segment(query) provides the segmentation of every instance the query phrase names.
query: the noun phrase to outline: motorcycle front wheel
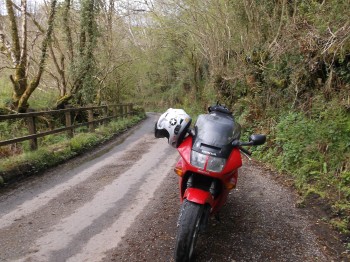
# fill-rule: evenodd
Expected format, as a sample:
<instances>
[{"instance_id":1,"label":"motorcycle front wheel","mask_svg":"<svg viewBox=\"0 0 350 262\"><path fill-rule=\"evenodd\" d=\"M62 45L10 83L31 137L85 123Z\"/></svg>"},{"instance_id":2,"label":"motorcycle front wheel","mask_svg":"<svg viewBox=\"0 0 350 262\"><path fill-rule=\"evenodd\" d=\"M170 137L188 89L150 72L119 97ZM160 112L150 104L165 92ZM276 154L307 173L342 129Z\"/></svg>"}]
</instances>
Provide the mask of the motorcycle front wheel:
<instances>
[{"instance_id":1,"label":"motorcycle front wheel","mask_svg":"<svg viewBox=\"0 0 350 262\"><path fill-rule=\"evenodd\" d=\"M191 261L191 260L198 235L200 227L201 220L204 214L204 211L207 210L204 205L197 204L186 200L185 199L182 205L178 221L178 227L176 243L175 250L175 262L187 262Z\"/></svg>"}]
</instances>

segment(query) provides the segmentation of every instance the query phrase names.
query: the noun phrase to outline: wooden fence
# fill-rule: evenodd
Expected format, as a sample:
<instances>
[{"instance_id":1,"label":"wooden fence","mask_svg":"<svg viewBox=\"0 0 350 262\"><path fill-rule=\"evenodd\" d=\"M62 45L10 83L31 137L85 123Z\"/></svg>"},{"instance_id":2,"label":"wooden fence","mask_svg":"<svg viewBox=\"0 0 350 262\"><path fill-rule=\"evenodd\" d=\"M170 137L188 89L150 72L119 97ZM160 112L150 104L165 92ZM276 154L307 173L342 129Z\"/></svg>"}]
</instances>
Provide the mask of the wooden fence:
<instances>
[{"instance_id":1,"label":"wooden fence","mask_svg":"<svg viewBox=\"0 0 350 262\"><path fill-rule=\"evenodd\" d=\"M68 108L60 110L56 110L36 112L24 113L5 115L0 115L0 121L8 120L21 119L25 119L28 129L29 134L25 136L20 137L2 141L0 141L0 146L12 144L23 141L30 140L30 146L31 150L36 150L38 146L37 138L66 131L69 137L73 137L75 128L83 126L88 126L90 132L94 132L95 127L97 123L106 124L109 120L114 119L119 117L123 117L133 113L133 104L119 104L117 105L110 105L89 107L75 108ZM43 132L37 133L36 122L36 118L41 116L54 115L58 115L60 114L65 116L65 127L58 128ZM87 116L88 121L80 123L73 123L72 118L72 112L83 112L87 112ZM97 115L101 118L95 119L96 114L93 112L97 110L104 112Z\"/></svg>"}]
</instances>

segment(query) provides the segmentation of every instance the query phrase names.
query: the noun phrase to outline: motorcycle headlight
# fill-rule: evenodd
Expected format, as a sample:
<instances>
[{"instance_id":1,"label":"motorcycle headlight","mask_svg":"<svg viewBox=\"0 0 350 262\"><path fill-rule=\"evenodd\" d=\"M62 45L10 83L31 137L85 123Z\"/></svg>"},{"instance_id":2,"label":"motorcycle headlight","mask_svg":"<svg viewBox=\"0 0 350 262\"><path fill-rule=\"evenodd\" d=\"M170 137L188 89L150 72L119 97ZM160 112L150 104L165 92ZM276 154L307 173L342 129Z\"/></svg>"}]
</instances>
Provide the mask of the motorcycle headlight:
<instances>
[{"instance_id":1,"label":"motorcycle headlight","mask_svg":"<svg viewBox=\"0 0 350 262\"><path fill-rule=\"evenodd\" d=\"M192 151L191 154L191 163L192 165L202 169L204 169L205 164L207 159L207 155L202 154L195 151Z\"/></svg>"},{"instance_id":2,"label":"motorcycle headlight","mask_svg":"<svg viewBox=\"0 0 350 262\"><path fill-rule=\"evenodd\" d=\"M226 163L226 159L210 156L208 160L207 168L206 169L210 171L217 172L221 172L223 169Z\"/></svg>"}]
</instances>

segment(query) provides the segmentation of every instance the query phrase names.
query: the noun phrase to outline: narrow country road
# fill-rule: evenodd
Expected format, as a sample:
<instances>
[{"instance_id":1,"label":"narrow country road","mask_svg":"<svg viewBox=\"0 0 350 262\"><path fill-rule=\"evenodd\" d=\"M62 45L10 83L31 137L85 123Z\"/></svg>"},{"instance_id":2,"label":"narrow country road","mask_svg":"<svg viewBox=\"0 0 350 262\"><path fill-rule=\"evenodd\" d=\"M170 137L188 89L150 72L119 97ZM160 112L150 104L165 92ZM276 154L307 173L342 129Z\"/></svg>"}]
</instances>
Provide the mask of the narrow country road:
<instances>
[{"instance_id":1,"label":"narrow country road","mask_svg":"<svg viewBox=\"0 0 350 262\"><path fill-rule=\"evenodd\" d=\"M158 115L149 114L147 120L119 138L93 152L52 170L41 176L31 178L19 184L0 191L0 261L167 261L171 261L176 234L176 223L180 205L177 189L177 179L172 170L178 156L177 151L169 146L164 139L155 139L153 135L153 127ZM331 252L313 229L315 221L310 220L307 210L295 208L296 196L288 189L278 184L256 164L246 162L240 173L239 187L230 195L227 205L222 210L221 221L211 220L208 231L199 238L196 249L196 261L330 261L346 260L342 254Z\"/></svg>"},{"instance_id":2,"label":"narrow country road","mask_svg":"<svg viewBox=\"0 0 350 262\"><path fill-rule=\"evenodd\" d=\"M51 173L26 183L16 189L0 194L0 261L99 261L107 250L117 246L125 232L153 196L155 190L173 167L178 153L163 140L156 140L152 134L155 118L151 116L139 126L133 130L132 134L119 144L108 148L97 157L92 159L85 159L80 163L71 164L55 169Z\"/></svg>"}]
</instances>

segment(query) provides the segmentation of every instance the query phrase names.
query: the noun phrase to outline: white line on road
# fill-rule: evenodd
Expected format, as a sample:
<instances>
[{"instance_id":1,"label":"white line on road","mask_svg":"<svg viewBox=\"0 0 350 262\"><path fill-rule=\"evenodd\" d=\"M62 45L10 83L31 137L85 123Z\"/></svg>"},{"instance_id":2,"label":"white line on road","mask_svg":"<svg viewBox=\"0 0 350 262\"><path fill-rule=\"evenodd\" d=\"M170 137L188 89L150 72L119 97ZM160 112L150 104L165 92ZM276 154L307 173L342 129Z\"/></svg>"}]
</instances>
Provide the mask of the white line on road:
<instances>
[{"instance_id":1,"label":"white line on road","mask_svg":"<svg viewBox=\"0 0 350 262\"><path fill-rule=\"evenodd\" d=\"M80 254L76 260L72 258L73 261L81 261L80 256L87 260L92 261L91 256L101 258L103 253L107 250L105 246L112 249L137 215L141 212L142 208L149 200L142 195L147 191L153 193L159 184L164 178L161 172L165 169L169 172L169 167L172 167L175 161L175 153L166 160L162 171L158 169L160 158L163 158L165 153L169 146L162 140L158 140L152 145L152 149L147 153L129 169L118 177L112 184L108 185L95 195L93 199L75 211L72 215L61 220L59 224L53 227L52 230L36 241L33 250L39 251L29 257L22 258L25 260L29 259L35 261L49 261L52 252L61 250L68 247L74 237L93 223L96 223L100 217L110 209L115 207L116 202L124 197L124 196L133 185L141 181L146 173L155 171L146 181L146 185L141 186L142 190L138 193L139 201L133 206L134 208L125 212L112 226L113 232L105 231L95 238L108 238L108 241L105 240L95 247L98 249L91 253L91 250L86 254ZM94 236L88 244L90 249L93 244L97 245ZM117 227L120 232L115 233ZM122 222L125 226L120 226ZM108 162L103 161L104 165Z\"/></svg>"},{"instance_id":2,"label":"white line on road","mask_svg":"<svg viewBox=\"0 0 350 262\"><path fill-rule=\"evenodd\" d=\"M127 229L131 226L135 219L141 212L145 206L149 203L154 194L154 193L166 176L166 175L174 165L174 159L176 158L177 152L176 154L170 155L168 159L159 165L155 171L147 179L140 189L136 196L136 201L125 210L112 226L104 230L104 231L90 239L90 240L81 252L67 261L68 262L95 261L100 261L105 256L105 252L117 246L125 234Z\"/></svg>"},{"instance_id":3,"label":"white line on road","mask_svg":"<svg viewBox=\"0 0 350 262\"><path fill-rule=\"evenodd\" d=\"M95 164L81 171L66 182L59 184L51 189L40 194L36 197L30 200L24 202L20 205L16 207L16 209L0 217L0 229L4 228L9 226L17 220L24 216L26 216L36 211L47 204L47 203L55 198L60 194L67 190L72 188L91 177L94 174L109 163L114 162L126 152L119 152L101 160ZM138 144L144 137L139 137L141 138L137 140L133 143L128 147L131 148ZM71 171L74 173L74 170Z\"/></svg>"}]
</instances>

